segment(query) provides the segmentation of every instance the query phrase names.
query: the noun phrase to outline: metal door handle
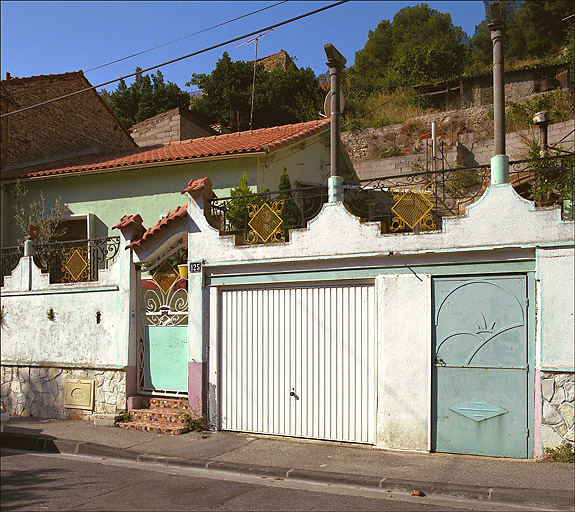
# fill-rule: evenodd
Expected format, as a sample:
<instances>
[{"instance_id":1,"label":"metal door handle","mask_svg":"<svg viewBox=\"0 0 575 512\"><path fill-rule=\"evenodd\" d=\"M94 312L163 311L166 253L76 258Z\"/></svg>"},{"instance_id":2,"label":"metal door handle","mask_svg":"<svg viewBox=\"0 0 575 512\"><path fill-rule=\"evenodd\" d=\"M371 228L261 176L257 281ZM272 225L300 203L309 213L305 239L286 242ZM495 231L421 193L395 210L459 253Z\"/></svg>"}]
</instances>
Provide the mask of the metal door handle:
<instances>
[{"instance_id":1,"label":"metal door handle","mask_svg":"<svg viewBox=\"0 0 575 512\"><path fill-rule=\"evenodd\" d=\"M446 366L446 364L441 358L435 357L434 362L436 364L438 364L442 366Z\"/></svg>"},{"instance_id":2,"label":"metal door handle","mask_svg":"<svg viewBox=\"0 0 575 512\"><path fill-rule=\"evenodd\" d=\"M290 396L292 396L292 397L296 395L295 390L295 388L292 388L292 391L290 392Z\"/></svg>"}]
</instances>

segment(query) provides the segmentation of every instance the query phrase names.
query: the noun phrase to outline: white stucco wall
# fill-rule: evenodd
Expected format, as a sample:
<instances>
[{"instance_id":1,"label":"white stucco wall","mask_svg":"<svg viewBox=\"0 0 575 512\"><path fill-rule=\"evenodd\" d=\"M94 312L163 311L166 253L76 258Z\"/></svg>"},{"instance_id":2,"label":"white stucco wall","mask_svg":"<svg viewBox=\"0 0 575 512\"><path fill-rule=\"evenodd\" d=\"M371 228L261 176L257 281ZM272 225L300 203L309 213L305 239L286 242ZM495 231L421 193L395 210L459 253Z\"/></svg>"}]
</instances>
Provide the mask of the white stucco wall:
<instances>
[{"instance_id":1,"label":"white stucco wall","mask_svg":"<svg viewBox=\"0 0 575 512\"><path fill-rule=\"evenodd\" d=\"M129 351L130 331L133 327L133 316L135 307L130 298L130 281L133 277L130 267L130 253L121 245L117 259L108 270L99 270L99 281L73 284L49 284L49 274L42 274L30 257L22 258L11 276L5 278L5 285L1 291L1 300L4 311L4 320L2 328L2 363L13 363L51 366L55 364L65 366L106 367L118 368L127 366L130 352L131 365L135 363L134 350ZM47 312L52 308L55 314L54 320L47 319ZM100 323L96 318L96 312L100 312Z\"/></svg>"},{"instance_id":2,"label":"white stucco wall","mask_svg":"<svg viewBox=\"0 0 575 512\"><path fill-rule=\"evenodd\" d=\"M407 449L419 451L430 450L428 435L430 416L431 376L431 275L401 275L377 276L376 281L378 312L378 393L376 446L385 449Z\"/></svg>"},{"instance_id":3,"label":"white stucco wall","mask_svg":"<svg viewBox=\"0 0 575 512\"><path fill-rule=\"evenodd\" d=\"M575 335L574 326L575 292L574 247L558 249L538 248L537 253L537 267L539 320L540 324L539 328L541 347L541 369L573 369L575 362Z\"/></svg>"},{"instance_id":4,"label":"white stucco wall","mask_svg":"<svg viewBox=\"0 0 575 512\"><path fill-rule=\"evenodd\" d=\"M508 262L518 261L537 269L537 322L540 326L540 334L536 339L538 353L543 355L543 360L536 359L536 367L547 364L566 369L573 360L573 340L566 333L574 333L573 310L574 223L561 221L559 209L535 209L534 204L517 195L510 185L491 186L478 202L469 207L463 216L443 219L442 230L420 234L381 234L379 223L362 223L339 203L325 204L322 212L303 229L291 231L289 243L235 247L233 237L221 235L207 223L203 215L201 193L189 202L191 230L188 238L190 259L203 262L206 276L241 276L243 282L260 273L266 274L270 283L274 281L274 271L302 272L333 269L333 279L337 279L338 271L347 268L360 268L374 264L380 266L434 265L445 263L456 266L463 263L475 264L479 273L489 272L485 264L491 261ZM426 451L431 448L431 275L385 273L376 277L378 317L378 389L376 446L381 448ZM203 293L205 281L198 279L190 291L190 297L204 297L204 307L210 311L202 320L197 316L190 343L190 353L199 354L202 346L217 342L213 318L217 318L217 301L212 301L211 310ZM210 388L210 407L216 407L217 390ZM218 363L210 350L210 367Z\"/></svg>"},{"instance_id":5,"label":"white stucco wall","mask_svg":"<svg viewBox=\"0 0 575 512\"><path fill-rule=\"evenodd\" d=\"M542 246L573 246L573 222L560 221L560 210L552 208L536 209L533 203L520 197L510 185L496 185L489 188L479 201L470 206L464 216L444 218L442 230L423 233L381 234L379 223L373 222L362 223L338 203L325 204L321 213L308 223L308 228L290 231L290 241L286 243L236 247L232 236L220 236L218 231L208 225L203 215L203 211L192 198L189 209L196 232L190 234L189 243L195 259L213 263L244 262L315 259L319 257L356 256L364 257L375 254L391 253L395 255L406 254L447 253L508 248L520 248Z\"/></svg>"}]
</instances>

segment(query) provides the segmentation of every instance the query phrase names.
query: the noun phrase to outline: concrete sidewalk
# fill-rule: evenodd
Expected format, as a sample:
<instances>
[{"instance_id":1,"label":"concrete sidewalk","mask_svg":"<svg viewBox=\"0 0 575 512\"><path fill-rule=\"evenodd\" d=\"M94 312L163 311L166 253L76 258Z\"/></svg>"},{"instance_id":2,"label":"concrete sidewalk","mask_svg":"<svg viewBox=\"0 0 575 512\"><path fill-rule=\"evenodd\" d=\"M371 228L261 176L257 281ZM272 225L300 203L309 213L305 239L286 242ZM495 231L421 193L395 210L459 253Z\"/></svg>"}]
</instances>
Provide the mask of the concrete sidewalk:
<instances>
[{"instance_id":1,"label":"concrete sidewalk","mask_svg":"<svg viewBox=\"0 0 575 512\"><path fill-rule=\"evenodd\" d=\"M550 509L575 510L575 464L443 454L421 454L375 450L371 447L341 443L311 441L220 432L191 433L173 436L126 430L114 427L96 426L87 421L11 418L2 435L2 447L26 450L88 455L236 472L288 479L300 479L319 482L339 483L400 492L422 491L427 495L446 495L473 499L539 506Z\"/></svg>"}]
</instances>

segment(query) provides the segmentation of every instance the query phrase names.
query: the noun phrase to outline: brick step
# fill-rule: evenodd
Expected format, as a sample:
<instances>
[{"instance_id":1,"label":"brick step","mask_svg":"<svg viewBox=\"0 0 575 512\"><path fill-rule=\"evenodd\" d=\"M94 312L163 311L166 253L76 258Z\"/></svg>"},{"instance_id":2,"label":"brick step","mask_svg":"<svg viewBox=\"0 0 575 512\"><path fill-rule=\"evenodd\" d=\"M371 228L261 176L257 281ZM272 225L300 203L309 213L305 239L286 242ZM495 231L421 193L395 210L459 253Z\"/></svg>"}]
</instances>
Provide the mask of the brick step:
<instances>
[{"instance_id":1,"label":"brick step","mask_svg":"<svg viewBox=\"0 0 575 512\"><path fill-rule=\"evenodd\" d=\"M189 403L187 399L158 398L150 398L149 401L149 407L154 409L161 408L184 410L186 411L189 410Z\"/></svg>"},{"instance_id":2,"label":"brick step","mask_svg":"<svg viewBox=\"0 0 575 512\"><path fill-rule=\"evenodd\" d=\"M182 423L181 415L187 413L187 410L181 409L166 408L160 407L161 408L139 409L135 409L130 411L133 420L142 420L159 421L169 423Z\"/></svg>"},{"instance_id":3,"label":"brick step","mask_svg":"<svg viewBox=\"0 0 575 512\"><path fill-rule=\"evenodd\" d=\"M134 430L165 434L170 435L177 435L188 432L188 430L184 423L168 423L156 421L142 420L137 421L118 423L119 428Z\"/></svg>"}]
</instances>

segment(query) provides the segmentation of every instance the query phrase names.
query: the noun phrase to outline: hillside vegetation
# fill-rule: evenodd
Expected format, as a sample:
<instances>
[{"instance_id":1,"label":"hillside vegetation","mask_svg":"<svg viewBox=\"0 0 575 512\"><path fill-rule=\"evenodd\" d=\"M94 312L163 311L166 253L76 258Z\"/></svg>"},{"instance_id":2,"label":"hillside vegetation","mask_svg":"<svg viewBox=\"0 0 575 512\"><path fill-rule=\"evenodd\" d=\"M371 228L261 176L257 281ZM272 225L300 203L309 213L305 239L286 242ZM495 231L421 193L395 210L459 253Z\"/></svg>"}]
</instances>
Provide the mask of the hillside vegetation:
<instances>
[{"instance_id":1,"label":"hillside vegetation","mask_svg":"<svg viewBox=\"0 0 575 512\"><path fill-rule=\"evenodd\" d=\"M417 101L412 86L451 79L475 76L492 72L492 46L488 26L488 2L485 3L486 18L477 27L472 37L468 37L461 28L453 25L449 14L442 13L424 4L402 9L391 20L383 20L369 35L365 47L356 53L354 64L346 70L343 86L346 99L346 112L344 118L344 128L353 131L403 122L408 119L434 112ZM505 54L505 69L511 70L551 64L566 63L570 65L572 81L575 68L575 22L561 21L575 11L572 2L560 0L546 1L508 1L502 1L502 11L507 23ZM554 120L560 120L571 114L563 107L573 108L573 100L567 106L562 96L552 107L558 115Z\"/></svg>"},{"instance_id":2,"label":"hillside vegetation","mask_svg":"<svg viewBox=\"0 0 575 512\"><path fill-rule=\"evenodd\" d=\"M356 131L369 127L382 127L433 112L417 101L412 86L427 83L487 73L491 72L492 48L488 26L488 2L484 1L486 15L471 37L452 22L450 15L431 8L425 3L401 9L391 20L383 20L369 33L364 47L356 53L353 64L344 71L342 85L346 103L342 126L344 130ZM210 74L192 74L187 86L196 85L200 90L194 94L183 91L175 84L164 81L160 72L150 77L139 74L129 88L123 80L115 91L99 91L127 128L144 119L178 106L188 106L197 117L209 124L220 124L233 131L306 121L317 118L329 85L327 72L317 77L310 68L265 70L262 65L257 65L255 94L252 108L253 63L233 60L225 53ZM505 55L507 70L554 63L570 63L572 80L575 73L575 20L562 21L575 11L571 0L500 0L507 23ZM573 106L572 98L553 98L550 106L561 120ZM519 115L522 108L512 107L512 113Z\"/></svg>"}]
</instances>

